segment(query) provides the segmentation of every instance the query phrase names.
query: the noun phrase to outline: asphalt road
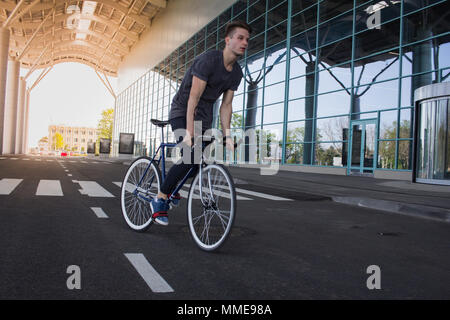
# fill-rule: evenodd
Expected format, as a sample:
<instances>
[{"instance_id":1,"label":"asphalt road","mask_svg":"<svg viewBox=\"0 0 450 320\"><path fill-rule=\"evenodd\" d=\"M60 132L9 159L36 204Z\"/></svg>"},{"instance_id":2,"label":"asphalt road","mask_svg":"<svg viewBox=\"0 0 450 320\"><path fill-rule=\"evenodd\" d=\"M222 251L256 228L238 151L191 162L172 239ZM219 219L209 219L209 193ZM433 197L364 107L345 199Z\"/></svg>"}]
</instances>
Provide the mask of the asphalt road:
<instances>
[{"instance_id":1,"label":"asphalt road","mask_svg":"<svg viewBox=\"0 0 450 320\"><path fill-rule=\"evenodd\" d=\"M0 156L0 299L164 299L187 300L198 299L215 300L266 299L270 300L293 299L450 299L450 224L334 203L327 198L290 190L285 186L265 182L278 180L269 176L253 177L250 184L242 177L236 177L241 195L251 199L238 202L238 212L231 238L218 253L205 253L196 248L188 233L185 202L170 212L170 225L166 227L154 225L144 233L137 233L128 228L122 216L120 205L120 189L116 184L122 181L127 167L120 162L113 163L92 159L19 156ZM285 198L291 201L270 200L261 196L249 195L249 190ZM369 289L368 282L380 288ZM373 271L370 266L378 266L380 271Z\"/></svg>"}]
</instances>

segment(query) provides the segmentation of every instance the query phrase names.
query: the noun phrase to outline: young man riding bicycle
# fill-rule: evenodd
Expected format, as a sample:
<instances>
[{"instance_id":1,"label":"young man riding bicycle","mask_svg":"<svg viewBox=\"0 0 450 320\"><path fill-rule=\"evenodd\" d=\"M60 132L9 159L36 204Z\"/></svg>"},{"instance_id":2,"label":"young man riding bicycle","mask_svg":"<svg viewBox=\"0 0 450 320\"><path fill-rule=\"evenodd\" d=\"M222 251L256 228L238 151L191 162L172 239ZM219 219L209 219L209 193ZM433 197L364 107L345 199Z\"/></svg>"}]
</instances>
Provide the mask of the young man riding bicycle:
<instances>
[{"instance_id":1,"label":"young man riding bicycle","mask_svg":"<svg viewBox=\"0 0 450 320\"><path fill-rule=\"evenodd\" d=\"M187 70L179 89L173 100L169 116L169 122L173 131L180 129L186 129L185 134L178 142L182 142L188 146L192 147L194 134L194 121L202 121L202 134L212 126L213 116L213 106L217 99L223 94L223 98L220 108L220 115L222 131L227 149L234 150L234 143L230 135L230 126L232 111L232 102L234 93L238 88L243 75L237 60L244 55L247 48L251 30L249 25L240 21L231 22L226 26L225 39L225 47L222 51L214 50L203 53L195 59L192 66ZM194 165L194 162L176 164L171 167L157 196L151 203L152 214L158 224L167 226L169 222L167 213L170 207L167 200L178 183ZM173 197L172 203L176 206L181 198L178 194Z\"/></svg>"}]
</instances>

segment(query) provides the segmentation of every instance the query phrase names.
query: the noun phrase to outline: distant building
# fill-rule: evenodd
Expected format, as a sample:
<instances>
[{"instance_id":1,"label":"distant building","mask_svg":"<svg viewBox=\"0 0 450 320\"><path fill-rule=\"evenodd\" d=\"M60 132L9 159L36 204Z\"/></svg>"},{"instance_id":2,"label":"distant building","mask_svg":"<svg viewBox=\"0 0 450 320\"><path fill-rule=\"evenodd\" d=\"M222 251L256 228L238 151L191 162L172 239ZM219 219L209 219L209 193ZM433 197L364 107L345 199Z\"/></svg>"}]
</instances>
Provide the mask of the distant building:
<instances>
[{"instance_id":1,"label":"distant building","mask_svg":"<svg viewBox=\"0 0 450 320\"><path fill-rule=\"evenodd\" d=\"M56 133L62 134L63 140L63 147L65 150L82 152L81 151L86 152L88 144L92 143L97 141L98 133L96 128L82 127L59 126L55 125L50 125L48 128L48 142L50 150L54 150L53 144Z\"/></svg>"}]
</instances>

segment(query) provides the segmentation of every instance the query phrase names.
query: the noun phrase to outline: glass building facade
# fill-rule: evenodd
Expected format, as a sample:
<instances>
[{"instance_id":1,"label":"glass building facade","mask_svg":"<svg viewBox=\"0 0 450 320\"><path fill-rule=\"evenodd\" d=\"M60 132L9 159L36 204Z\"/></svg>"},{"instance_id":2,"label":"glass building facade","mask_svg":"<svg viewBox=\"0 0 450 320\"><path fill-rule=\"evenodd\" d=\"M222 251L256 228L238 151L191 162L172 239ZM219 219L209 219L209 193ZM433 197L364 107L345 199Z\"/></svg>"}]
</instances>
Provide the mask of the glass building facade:
<instances>
[{"instance_id":1,"label":"glass building facade","mask_svg":"<svg viewBox=\"0 0 450 320\"><path fill-rule=\"evenodd\" d=\"M441 0L399 0L395 1L333 0L241 0L236 2L119 95L116 101L113 143L113 153L118 153L119 136L121 132L135 134L135 155L151 155L160 142L160 130L149 122L151 118L167 120L171 102L185 73L197 56L210 49L223 49L225 25L232 20L244 20L252 26L253 30L246 54L239 62L245 76L233 100L232 130L236 140L243 142L231 161L238 163L249 162L244 134L247 129L254 129L258 137L254 142L258 151L255 163L278 161L284 165L346 168L349 174L370 174L377 170L411 171L414 140L414 90L428 84L449 81L450 67L450 31L449 2ZM216 103L214 127L220 123L217 118L220 100ZM450 161L447 156L447 176L450 169ZM448 129L446 139L450 141ZM260 152L264 147L267 152Z\"/></svg>"}]
</instances>

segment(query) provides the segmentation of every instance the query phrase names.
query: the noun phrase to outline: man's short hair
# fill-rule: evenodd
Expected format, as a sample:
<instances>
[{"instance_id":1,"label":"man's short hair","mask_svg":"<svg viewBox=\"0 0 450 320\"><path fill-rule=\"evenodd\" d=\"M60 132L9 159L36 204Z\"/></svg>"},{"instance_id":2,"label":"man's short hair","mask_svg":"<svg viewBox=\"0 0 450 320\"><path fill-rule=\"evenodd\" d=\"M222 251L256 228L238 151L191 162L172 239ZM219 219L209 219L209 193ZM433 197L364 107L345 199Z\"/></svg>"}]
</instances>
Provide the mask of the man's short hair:
<instances>
[{"instance_id":1,"label":"man's short hair","mask_svg":"<svg viewBox=\"0 0 450 320\"><path fill-rule=\"evenodd\" d=\"M252 29L247 23L246 23L242 21L238 20L230 22L226 26L225 33L225 37L230 36L228 37L232 37L236 28L241 28L246 29L251 35Z\"/></svg>"}]
</instances>

